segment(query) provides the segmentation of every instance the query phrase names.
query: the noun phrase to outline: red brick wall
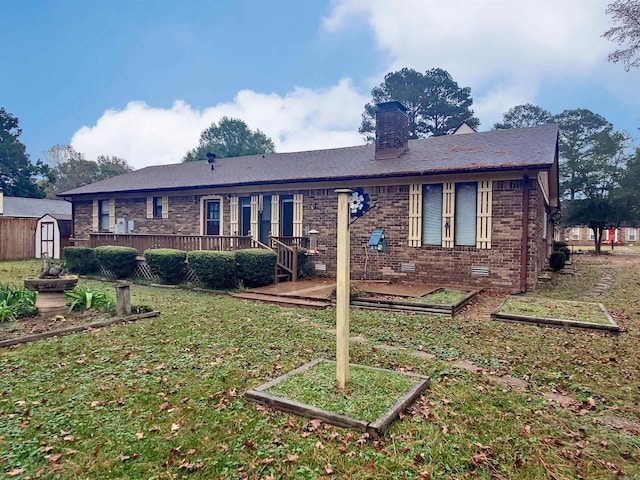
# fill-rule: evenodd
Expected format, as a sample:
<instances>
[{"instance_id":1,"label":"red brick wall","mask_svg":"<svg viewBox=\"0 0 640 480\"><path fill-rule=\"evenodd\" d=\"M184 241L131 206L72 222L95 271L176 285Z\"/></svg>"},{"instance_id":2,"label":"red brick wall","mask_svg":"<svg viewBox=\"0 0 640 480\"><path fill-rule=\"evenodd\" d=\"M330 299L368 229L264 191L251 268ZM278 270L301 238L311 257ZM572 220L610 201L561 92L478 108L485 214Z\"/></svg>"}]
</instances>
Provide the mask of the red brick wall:
<instances>
[{"instance_id":1,"label":"red brick wall","mask_svg":"<svg viewBox=\"0 0 640 480\"><path fill-rule=\"evenodd\" d=\"M351 224L351 271L353 279L388 279L401 281L440 284L456 284L512 291L520 291L522 200L522 180L517 180L493 181L492 228L492 249L480 249L465 247L444 248L431 246L412 247L408 246L408 208L409 186L363 186L370 196L373 207L368 214ZM169 219L146 219L146 198L116 199L116 217L135 221L134 233L179 234L200 235L200 195L195 195L169 196ZM324 265L327 270L317 273L335 276L336 252L337 195L332 188L271 192L262 192L264 195L303 193L303 226L305 230L314 229L320 231L318 239L320 253L311 259L314 264ZM529 200L529 228L527 289L534 289L539 275L547 262L547 251L551 236L545 241L542 237L544 217L544 200L535 180L531 180ZM88 238L92 224L92 202L83 201L74 203L75 238ZM387 245L385 253L369 253L367 245L373 229L384 229ZM223 204L223 235L230 235L229 202L225 197ZM472 275L472 267L488 268L488 275ZM415 271L402 271L401 264L415 265Z\"/></svg>"}]
</instances>

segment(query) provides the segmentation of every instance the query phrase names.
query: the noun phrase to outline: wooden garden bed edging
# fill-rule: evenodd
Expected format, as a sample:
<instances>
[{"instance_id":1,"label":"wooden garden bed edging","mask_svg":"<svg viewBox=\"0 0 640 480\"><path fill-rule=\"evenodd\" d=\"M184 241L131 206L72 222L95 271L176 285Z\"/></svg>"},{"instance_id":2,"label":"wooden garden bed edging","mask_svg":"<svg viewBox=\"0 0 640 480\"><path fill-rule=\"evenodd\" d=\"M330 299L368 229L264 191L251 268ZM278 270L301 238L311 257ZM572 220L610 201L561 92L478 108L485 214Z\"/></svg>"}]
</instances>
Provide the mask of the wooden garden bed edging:
<instances>
[{"instance_id":1,"label":"wooden garden bed edging","mask_svg":"<svg viewBox=\"0 0 640 480\"><path fill-rule=\"evenodd\" d=\"M498 308L491 314L491 318L498 321L528 323L531 324L565 328L571 327L603 331L618 335L622 330L616 323L604 306L600 303L596 304L610 324L601 324L582 321L553 318L538 317L508 313L504 313L500 311L507 300L506 298Z\"/></svg>"},{"instance_id":2,"label":"wooden garden bed edging","mask_svg":"<svg viewBox=\"0 0 640 480\"><path fill-rule=\"evenodd\" d=\"M477 289L469 292L454 304L442 304L415 302L399 300L381 299L370 297L354 297L350 302L351 306L367 309L414 312L419 313L427 313L447 315L452 317L465 307L479 292ZM335 305L335 299L331 302Z\"/></svg>"},{"instance_id":3,"label":"wooden garden bed edging","mask_svg":"<svg viewBox=\"0 0 640 480\"><path fill-rule=\"evenodd\" d=\"M87 324L72 326L66 328L44 332L37 334L0 341L0 348L31 342L46 338L71 334L86 330L100 328L120 323L125 323L145 318L156 317L160 315L160 311L153 311L139 314L102 321Z\"/></svg>"},{"instance_id":4,"label":"wooden garden bed edging","mask_svg":"<svg viewBox=\"0 0 640 480\"><path fill-rule=\"evenodd\" d=\"M382 436L393 420L419 397L428 387L430 383L430 377L403 372L390 371L378 368L352 364L351 366L389 372L405 375L416 378L416 383L404 394L389 409L373 422L369 422L319 408L292 400L267 393L267 390L284 381L293 375L301 373L323 362L336 364L334 361L319 358L305 364L254 389L248 390L243 394L247 400L273 407L281 411L313 419L317 419L336 426L369 433L373 437Z\"/></svg>"}]
</instances>

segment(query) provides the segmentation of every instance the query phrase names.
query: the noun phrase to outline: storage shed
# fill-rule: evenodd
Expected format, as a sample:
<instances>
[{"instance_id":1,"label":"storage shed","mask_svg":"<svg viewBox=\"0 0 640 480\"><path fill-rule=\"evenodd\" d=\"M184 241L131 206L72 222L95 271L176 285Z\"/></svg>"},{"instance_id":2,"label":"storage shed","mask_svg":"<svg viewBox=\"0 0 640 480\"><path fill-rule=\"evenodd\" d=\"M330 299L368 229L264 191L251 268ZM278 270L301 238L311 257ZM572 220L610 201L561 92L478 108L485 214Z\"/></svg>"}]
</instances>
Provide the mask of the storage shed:
<instances>
[{"instance_id":1,"label":"storage shed","mask_svg":"<svg viewBox=\"0 0 640 480\"><path fill-rule=\"evenodd\" d=\"M45 254L51 258L60 259L64 248L70 245L70 239L72 227L72 216L60 214L46 214L37 221L35 235L35 254L36 258L42 258Z\"/></svg>"}]
</instances>

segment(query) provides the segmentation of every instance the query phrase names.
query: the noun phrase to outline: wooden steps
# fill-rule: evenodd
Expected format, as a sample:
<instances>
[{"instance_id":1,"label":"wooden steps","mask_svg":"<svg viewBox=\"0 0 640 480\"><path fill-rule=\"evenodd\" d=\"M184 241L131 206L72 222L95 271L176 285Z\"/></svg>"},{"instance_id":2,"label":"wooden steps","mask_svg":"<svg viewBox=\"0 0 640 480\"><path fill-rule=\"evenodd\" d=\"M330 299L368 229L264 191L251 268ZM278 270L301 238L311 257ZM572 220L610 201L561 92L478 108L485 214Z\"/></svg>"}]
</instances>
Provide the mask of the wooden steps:
<instances>
[{"instance_id":1,"label":"wooden steps","mask_svg":"<svg viewBox=\"0 0 640 480\"><path fill-rule=\"evenodd\" d=\"M243 292L239 293L231 293L230 295L236 298L264 302L284 306L317 309L323 309L331 305L331 300L319 300L287 296L266 294L250 292Z\"/></svg>"}]
</instances>

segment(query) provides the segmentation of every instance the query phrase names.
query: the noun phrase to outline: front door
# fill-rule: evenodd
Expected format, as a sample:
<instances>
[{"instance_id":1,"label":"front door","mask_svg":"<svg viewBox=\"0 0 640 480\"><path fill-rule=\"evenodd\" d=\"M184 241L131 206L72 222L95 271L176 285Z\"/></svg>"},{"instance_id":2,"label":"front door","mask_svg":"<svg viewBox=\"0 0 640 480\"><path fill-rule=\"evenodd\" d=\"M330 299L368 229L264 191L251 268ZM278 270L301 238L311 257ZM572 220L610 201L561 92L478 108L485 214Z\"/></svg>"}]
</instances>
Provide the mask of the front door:
<instances>
[{"instance_id":1,"label":"front door","mask_svg":"<svg viewBox=\"0 0 640 480\"><path fill-rule=\"evenodd\" d=\"M265 195L261 197L259 209L259 231L258 240L262 243L268 246L268 241L271 230L272 210L272 197L269 195Z\"/></svg>"},{"instance_id":2,"label":"front door","mask_svg":"<svg viewBox=\"0 0 640 480\"><path fill-rule=\"evenodd\" d=\"M54 222L41 222L40 227L40 238L41 242L40 249L41 257L46 255L51 258L55 258L54 241L55 241L54 226Z\"/></svg>"}]
</instances>

